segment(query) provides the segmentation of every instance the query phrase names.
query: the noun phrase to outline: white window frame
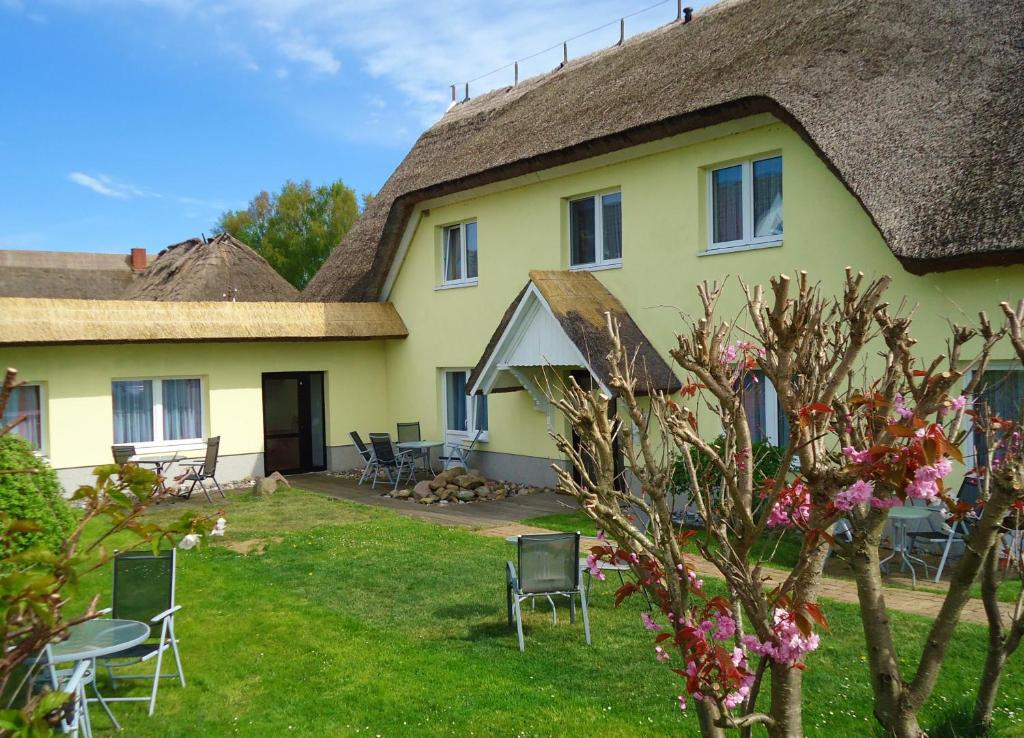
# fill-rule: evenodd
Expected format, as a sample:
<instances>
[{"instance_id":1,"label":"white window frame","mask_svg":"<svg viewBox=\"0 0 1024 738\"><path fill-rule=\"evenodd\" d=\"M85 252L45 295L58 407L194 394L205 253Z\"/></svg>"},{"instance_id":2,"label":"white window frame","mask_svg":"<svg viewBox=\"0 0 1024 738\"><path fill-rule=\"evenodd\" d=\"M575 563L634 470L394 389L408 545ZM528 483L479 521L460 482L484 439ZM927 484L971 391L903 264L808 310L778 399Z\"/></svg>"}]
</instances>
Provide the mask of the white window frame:
<instances>
[{"instance_id":1,"label":"white window frame","mask_svg":"<svg viewBox=\"0 0 1024 738\"><path fill-rule=\"evenodd\" d=\"M441 401L442 429L445 437L466 438L471 439L476 433L476 407L475 396L465 395L467 405L466 412L468 430L453 430L448 428L447 410L448 406L448 390L447 373L465 373L467 382L467 389L469 376L472 370L464 368L442 368L441 373ZM489 438L489 430L483 430L479 438L479 442L487 442Z\"/></svg>"},{"instance_id":2,"label":"white window frame","mask_svg":"<svg viewBox=\"0 0 1024 738\"><path fill-rule=\"evenodd\" d=\"M111 379L111 411L113 417L114 407L113 382L149 381L153 383L153 441L143 442L122 441L120 445L133 445L137 451L152 452L171 450L202 448L205 444L205 436L208 425L208 398L205 377L193 375L180 375L178 376L144 377L116 377ZM165 380L198 379L200 383L201 413L201 424L202 434L199 438L166 440L163 436L164 431L163 400L162 385ZM112 437L112 443L118 444Z\"/></svg>"},{"instance_id":3,"label":"white window frame","mask_svg":"<svg viewBox=\"0 0 1024 738\"><path fill-rule=\"evenodd\" d=\"M566 201L566 241L568 248L569 271L595 271L605 269L621 268L623 261L623 257L608 259L604 258L603 225L603 208L599 200L609 194L620 194L620 209L622 205L621 188L611 188L590 194L570 197ZM572 222L571 203L587 200L595 200L595 261L581 264L573 264ZM622 250L624 255L625 245L623 241ZM624 234L620 231L620 240Z\"/></svg>"},{"instance_id":4,"label":"white window frame","mask_svg":"<svg viewBox=\"0 0 1024 738\"><path fill-rule=\"evenodd\" d=\"M965 469L973 469L977 464L974 437L974 426L972 418L966 417L967 433L963 443L962 455L965 461L964 465ZM990 360L985 371L1024 371L1024 366L1017 360ZM973 379L976 369L972 369L964 374L963 387L967 387ZM973 398L969 398L970 407L973 407Z\"/></svg>"},{"instance_id":5,"label":"white window frame","mask_svg":"<svg viewBox=\"0 0 1024 738\"><path fill-rule=\"evenodd\" d=\"M461 222L448 224L440 227L441 233L441 283L437 289L445 289L474 286L479 283L479 226L477 220L472 218ZM462 277L452 280L447 279L447 260L448 256L447 241L447 233L454 228L459 228L460 236ZM471 223L477 225L477 276L473 277L465 276L468 272L468 242L466 236L466 226Z\"/></svg>"},{"instance_id":6,"label":"white window frame","mask_svg":"<svg viewBox=\"0 0 1024 738\"><path fill-rule=\"evenodd\" d=\"M48 458L48 407L46 386L45 382L35 381L27 381L19 384L18 387L36 387L39 391L39 406L40 410L39 414L40 432L40 447L34 450L35 455L44 458Z\"/></svg>"},{"instance_id":7,"label":"white window frame","mask_svg":"<svg viewBox=\"0 0 1024 738\"><path fill-rule=\"evenodd\" d=\"M707 173L707 253L715 253L780 246L784 237L784 224L782 234L754 237L753 167L754 163L782 157L781 153L756 157L741 161L718 165L708 168ZM741 166L742 205L743 209L743 235L740 239L724 242L714 242L714 219L715 213L714 172ZM783 160L783 172L785 172L785 165ZM786 199L783 195L783 207Z\"/></svg>"}]
</instances>

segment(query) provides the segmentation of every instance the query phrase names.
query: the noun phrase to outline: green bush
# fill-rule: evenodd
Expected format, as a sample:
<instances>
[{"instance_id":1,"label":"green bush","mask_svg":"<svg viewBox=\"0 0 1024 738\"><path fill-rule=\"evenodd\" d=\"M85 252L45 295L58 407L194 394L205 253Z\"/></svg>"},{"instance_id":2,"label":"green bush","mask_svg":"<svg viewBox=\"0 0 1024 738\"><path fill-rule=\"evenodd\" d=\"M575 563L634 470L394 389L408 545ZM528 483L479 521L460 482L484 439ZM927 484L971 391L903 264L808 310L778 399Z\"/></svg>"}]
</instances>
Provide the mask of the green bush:
<instances>
[{"instance_id":1,"label":"green bush","mask_svg":"<svg viewBox=\"0 0 1024 738\"><path fill-rule=\"evenodd\" d=\"M765 479L775 477L783 463L782 449L766 441L752 443L751 449L754 459L754 482L757 487ZM691 448L691 454L697 473L698 479L712 488L721 484L721 473L705 453L695 448ZM677 490L683 491L689 488L689 478L686 467L682 459L677 457L673 477L673 483ZM724 454L724 436L719 436L710 444L720 454Z\"/></svg>"},{"instance_id":2,"label":"green bush","mask_svg":"<svg viewBox=\"0 0 1024 738\"><path fill-rule=\"evenodd\" d=\"M34 454L30 445L19 436L10 433L0 438L0 470L36 469L36 473L0 473L0 512L6 513L14 520L29 520L39 526L39 531L14 533L9 541L5 541L5 553L9 554L34 546L41 545L55 551L59 549L74 526L74 514L62 495L62 491L55 472L45 461Z\"/></svg>"}]
</instances>

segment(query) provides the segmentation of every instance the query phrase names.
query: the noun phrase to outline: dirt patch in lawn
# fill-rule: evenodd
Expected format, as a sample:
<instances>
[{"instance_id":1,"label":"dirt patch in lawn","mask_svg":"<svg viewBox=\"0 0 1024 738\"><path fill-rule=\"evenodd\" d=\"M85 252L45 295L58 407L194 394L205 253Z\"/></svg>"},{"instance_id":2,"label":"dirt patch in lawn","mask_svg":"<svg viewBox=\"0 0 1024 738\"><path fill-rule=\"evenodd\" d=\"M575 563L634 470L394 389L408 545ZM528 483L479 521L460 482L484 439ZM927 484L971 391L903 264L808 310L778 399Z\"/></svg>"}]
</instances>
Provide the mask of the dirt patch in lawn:
<instances>
[{"instance_id":1,"label":"dirt patch in lawn","mask_svg":"<svg viewBox=\"0 0 1024 738\"><path fill-rule=\"evenodd\" d=\"M280 543L284 537L277 536L267 538L255 538L239 541L226 541L218 545L243 555L251 555L249 554L261 555L265 552L267 545L273 543Z\"/></svg>"}]
</instances>

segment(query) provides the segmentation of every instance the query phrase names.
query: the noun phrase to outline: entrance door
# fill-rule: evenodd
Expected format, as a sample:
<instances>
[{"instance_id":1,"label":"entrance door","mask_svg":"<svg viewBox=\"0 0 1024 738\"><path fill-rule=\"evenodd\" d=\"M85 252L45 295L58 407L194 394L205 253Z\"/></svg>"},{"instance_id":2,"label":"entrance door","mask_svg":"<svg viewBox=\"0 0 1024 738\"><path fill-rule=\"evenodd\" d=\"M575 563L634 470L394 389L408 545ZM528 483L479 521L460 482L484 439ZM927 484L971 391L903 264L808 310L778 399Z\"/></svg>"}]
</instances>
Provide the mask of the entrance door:
<instances>
[{"instance_id":1,"label":"entrance door","mask_svg":"<svg viewBox=\"0 0 1024 738\"><path fill-rule=\"evenodd\" d=\"M288 372L284 373L263 373L262 378L264 438L264 470L266 475L275 471L285 474L325 470L326 466L323 372Z\"/></svg>"},{"instance_id":2,"label":"entrance door","mask_svg":"<svg viewBox=\"0 0 1024 738\"><path fill-rule=\"evenodd\" d=\"M615 488L624 492L625 486L623 471L623 455L616 435L612 448L614 463L614 474ZM597 386L588 370L574 370L569 373L581 388L587 391L596 391ZM608 417L613 420L613 424L621 426L622 422L617 416L617 405L615 397L610 400L608 407ZM572 428L572 443L577 452L581 451L581 440L576 431ZM589 473L593 474L592 461L585 452L582 456ZM582 476L574 466L572 472L573 479L578 483L582 483Z\"/></svg>"}]
</instances>

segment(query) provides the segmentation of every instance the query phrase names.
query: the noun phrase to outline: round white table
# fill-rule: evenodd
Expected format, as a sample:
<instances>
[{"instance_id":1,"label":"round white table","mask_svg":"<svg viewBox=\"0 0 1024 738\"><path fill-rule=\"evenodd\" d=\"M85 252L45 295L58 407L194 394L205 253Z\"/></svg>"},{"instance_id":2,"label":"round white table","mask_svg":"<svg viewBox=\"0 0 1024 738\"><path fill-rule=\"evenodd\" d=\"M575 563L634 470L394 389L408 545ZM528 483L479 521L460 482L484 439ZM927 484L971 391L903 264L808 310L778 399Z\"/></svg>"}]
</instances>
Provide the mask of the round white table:
<instances>
[{"instance_id":1,"label":"round white table","mask_svg":"<svg viewBox=\"0 0 1024 738\"><path fill-rule=\"evenodd\" d=\"M433 473L430 454L430 450L434 448L442 448L445 444L440 441L421 440L419 441L409 441L399 442L395 445L401 450L404 451L425 452L422 457L425 459L427 470Z\"/></svg>"},{"instance_id":2,"label":"round white table","mask_svg":"<svg viewBox=\"0 0 1024 738\"><path fill-rule=\"evenodd\" d=\"M103 619L97 618L72 626L67 639L50 647L51 665L85 661L90 662L88 678L82 681L77 695L82 705L88 705L84 687L95 681L96 659L114 654L143 642L149 638L151 633L150 625L139 621L120 619ZM96 690L97 699L116 728L121 729L109 706ZM87 710L85 708L82 721L83 732L86 738L91 738L92 734Z\"/></svg>"},{"instance_id":3,"label":"round white table","mask_svg":"<svg viewBox=\"0 0 1024 738\"><path fill-rule=\"evenodd\" d=\"M889 513L894 531L892 553L880 562L880 566L887 567L887 563L899 554L901 559L901 566L909 567L912 575L912 584L916 588L916 573L913 562L917 562L924 567L925 574L927 578L927 564L923 559L913 556L909 549L907 532L908 522L922 520L931 516L933 511L925 507L900 506L892 508Z\"/></svg>"}]
</instances>

